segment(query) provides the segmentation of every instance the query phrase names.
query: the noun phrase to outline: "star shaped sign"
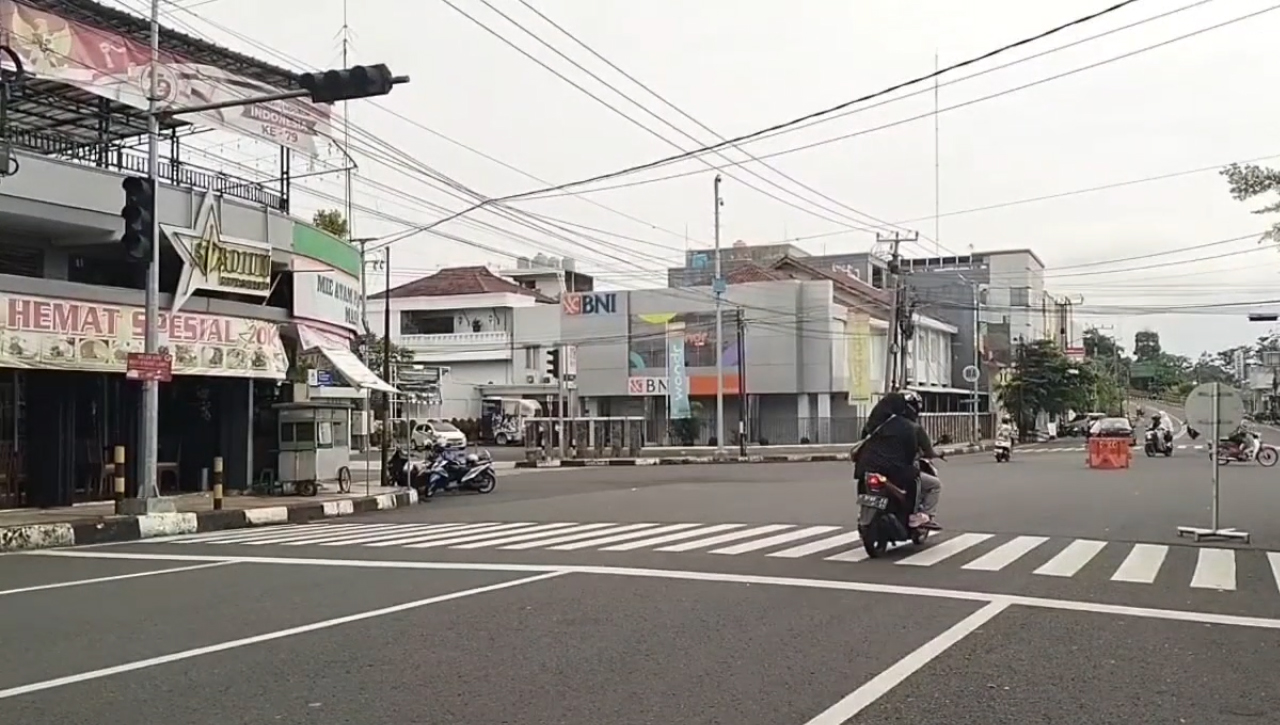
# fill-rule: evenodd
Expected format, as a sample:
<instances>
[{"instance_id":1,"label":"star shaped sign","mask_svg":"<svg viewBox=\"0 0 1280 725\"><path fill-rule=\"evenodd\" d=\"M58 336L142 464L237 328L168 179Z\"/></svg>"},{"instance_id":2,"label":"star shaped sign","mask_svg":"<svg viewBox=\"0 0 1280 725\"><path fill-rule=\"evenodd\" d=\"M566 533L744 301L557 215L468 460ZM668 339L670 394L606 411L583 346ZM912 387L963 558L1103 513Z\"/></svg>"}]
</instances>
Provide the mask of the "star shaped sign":
<instances>
[{"instance_id":1,"label":"star shaped sign","mask_svg":"<svg viewBox=\"0 0 1280 725\"><path fill-rule=\"evenodd\" d=\"M217 291L264 298L269 295L271 286L271 247L269 242L227 237L222 231L220 208L214 193L207 192L191 227L161 224L161 229L183 262L183 268L174 297L172 311L176 313L194 293L200 290Z\"/></svg>"}]
</instances>

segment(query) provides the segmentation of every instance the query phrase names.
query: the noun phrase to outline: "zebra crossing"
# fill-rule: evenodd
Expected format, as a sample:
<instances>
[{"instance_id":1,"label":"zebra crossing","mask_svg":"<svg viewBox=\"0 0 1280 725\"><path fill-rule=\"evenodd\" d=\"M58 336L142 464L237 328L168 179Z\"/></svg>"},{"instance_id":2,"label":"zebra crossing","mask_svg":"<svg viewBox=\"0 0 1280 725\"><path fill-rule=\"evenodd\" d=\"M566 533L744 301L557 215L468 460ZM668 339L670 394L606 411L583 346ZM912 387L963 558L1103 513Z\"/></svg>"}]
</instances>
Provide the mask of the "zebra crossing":
<instances>
[{"instance_id":1,"label":"zebra crossing","mask_svg":"<svg viewBox=\"0 0 1280 725\"><path fill-rule=\"evenodd\" d=\"M1050 453L1065 452L1080 452L1082 453L1088 449L1085 444L1065 446L1067 445L1060 445L1032 444L1025 446L1019 446L1015 448L1015 455L1020 454ZM1193 444L1182 444L1173 446L1174 450L1208 450L1208 446Z\"/></svg>"},{"instance_id":2,"label":"zebra crossing","mask_svg":"<svg viewBox=\"0 0 1280 725\"><path fill-rule=\"evenodd\" d=\"M855 528L830 525L715 523L466 522L462 523L342 523L297 524L145 539L151 544L317 547L424 550L428 549L571 552L575 551L689 553L729 556L757 555L772 559L813 560L845 564L869 562ZM925 568L954 567L961 571L995 573L1027 570L1035 577L1074 578L1088 570L1113 582L1151 585L1167 570L1166 578L1182 576L1170 563L1178 556L1191 576L1179 584L1198 590L1236 591L1238 564L1247 557L1262 557L1267 573L1265 586L1280 594L1280 553L1246 549L1215 548L970 532L941 532L926 546L890 556L874 565Z\"/></svg>"}]
</instances>

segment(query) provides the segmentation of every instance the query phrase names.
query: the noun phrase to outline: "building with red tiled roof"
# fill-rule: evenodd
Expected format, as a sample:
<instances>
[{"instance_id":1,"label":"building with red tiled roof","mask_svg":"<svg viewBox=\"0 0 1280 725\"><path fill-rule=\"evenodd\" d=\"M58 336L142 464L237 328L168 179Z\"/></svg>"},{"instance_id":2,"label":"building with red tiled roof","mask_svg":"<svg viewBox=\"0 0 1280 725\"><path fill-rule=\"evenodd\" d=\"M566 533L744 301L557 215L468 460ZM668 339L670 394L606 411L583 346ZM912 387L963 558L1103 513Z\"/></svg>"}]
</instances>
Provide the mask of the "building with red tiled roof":
<instances>
[{"instance_id":1,"label":"building with red tiled roof","mask_svg":"<svg viewBox=\"0 0 1280 725\"><path fill-rule=\"evenodd\" d=\"M369 300L390 298L395 299L491 294L517 294L531 297L540 302L555 304L556 300L496 275L483 265L442 269L435 273L370 296Z\"/></svg>"}]
</instances>

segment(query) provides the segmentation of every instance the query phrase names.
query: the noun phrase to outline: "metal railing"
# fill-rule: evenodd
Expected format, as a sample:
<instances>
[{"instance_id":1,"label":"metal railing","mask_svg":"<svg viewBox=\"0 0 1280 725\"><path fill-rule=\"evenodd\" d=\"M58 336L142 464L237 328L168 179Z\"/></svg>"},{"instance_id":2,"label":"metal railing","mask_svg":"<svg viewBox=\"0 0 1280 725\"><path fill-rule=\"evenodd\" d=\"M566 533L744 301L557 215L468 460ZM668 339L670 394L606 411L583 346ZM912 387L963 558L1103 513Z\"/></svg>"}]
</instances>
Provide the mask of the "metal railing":
<instances>
[{"instance_id":1,"label":"metal railing","mask_svg":"<svg viewBox=\"0 0 1280 725\"><path fill-rule=\"evenodd\" d=\"M8 140L15 147L53 158L84 165L136 174L144 174L148 171L146 153L116 145L78 144L56 136L29 130L9 129ZM262 182L244 179L194 165L162 158L157 171L159 178L181 187L224 194L282 212L288 212L288 200L282 193L270 189Z\"/></svg>"},{"instance_id":2,"label":"metal railing","mask_svg":"<svg viewBox=\"0 0 1280 725\"><path fill-rule=\"evenodd\" d=\"M749 443L765 445L851 444L859 440L865 421L862 417L809 417L803 418L766 415L752 422L748 429L753 432ZM973 417L968 413L921 413L920 422L936 444L968 443L972 436ZM708 445L715 430L714 420L710 418L700 422L699 432L693 445ZM979 418L980 439L987 440L993 437L995 416L983 413ZM734 445L737 441L737 420L730 420L726 426L726 445ZM673 430L670 434L674 445L680 445L678 432ZM660 443L655 437L651 445Z\"/></svg>"}]
</instances>

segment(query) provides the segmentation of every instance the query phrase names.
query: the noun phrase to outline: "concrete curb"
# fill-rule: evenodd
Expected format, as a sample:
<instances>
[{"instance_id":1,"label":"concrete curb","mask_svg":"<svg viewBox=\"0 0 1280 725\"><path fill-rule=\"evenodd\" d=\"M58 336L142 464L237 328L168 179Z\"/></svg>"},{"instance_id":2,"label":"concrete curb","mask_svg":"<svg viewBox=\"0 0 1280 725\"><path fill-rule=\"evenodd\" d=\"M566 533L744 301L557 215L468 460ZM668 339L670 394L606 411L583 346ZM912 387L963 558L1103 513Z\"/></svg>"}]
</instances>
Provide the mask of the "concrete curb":
<instances>
[{"instance_id":1,"label":"concrete curb","mask_svg":"<svg viewBox=\"0 0 1280 725\"><path fill-rule=\"evenodd\" d=\"M157 537L304 522L405 507L418 503L418 492L410 490L365 497L309 502L294 505L232 510L149 514L138 516L107 517L94 521L19 525L0 528L0 553L27 550L85 545L128 542Z\"/></svg>"},{"instance_id":2,"label":"concrete curb","mask_svg":"<svg viewBox=\"0 0 1280 725\"><path fill-rule=\"evenodd\" d=\"M716 458L701 456L619 458L597 459L571 459L544 461L517 461L514 467L522 469L547 468L568 468L661 465L695 465L761 463L837 462L848 461L848 454L821 453L823 454L772 454ZM990 445L969 446L959 447L940 447L940 451L949 456L980 452L990 450Z\"/></svg>"}]
</instances>

